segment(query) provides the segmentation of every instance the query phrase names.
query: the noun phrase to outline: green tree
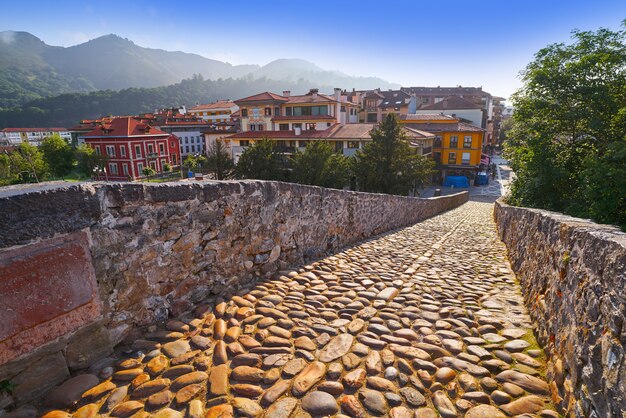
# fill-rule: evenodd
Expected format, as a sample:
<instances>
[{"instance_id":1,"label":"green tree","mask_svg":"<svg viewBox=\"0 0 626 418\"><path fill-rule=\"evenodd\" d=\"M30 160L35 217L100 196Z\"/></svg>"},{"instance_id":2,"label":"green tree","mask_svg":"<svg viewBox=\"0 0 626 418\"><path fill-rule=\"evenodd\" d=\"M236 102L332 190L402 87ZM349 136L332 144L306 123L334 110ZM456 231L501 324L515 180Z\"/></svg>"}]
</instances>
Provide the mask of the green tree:
<instances>
[{"instance_id":1,"label":"green tree","mask_svg":"<svg viewBox=\"0 0 626 418\"><path fill-rule=\"evenodd\" d=\"M209 171L218 180L222 180L231 178L234 172L235 165L228 150L222 141L216 141L210 145L207 150L206 164Z\"/></svg>"},{"instance_id":2,"label":"green tree","mask_svg":"<svg viewBox=\"0 0 626 418\"><path fill-rule=\"evenodd\" d=\"M431 174L434 166L433 162L417 154L411 149L395 114L390 114L371 132L372 142L366 144L364 148L358 151L353 162L353 172L356 177L359 189L364 191L403 195L409 194L425 184Z\"/></svg>"},{"instance_id":3,"label":"green tree","mask_svg":"<svg viewBox=\"0 0 626 418\"><path fill-rule=\"evenodd\" d=\"M206 163L207 159L202 155L196 154L198 155L189 155L185 158L184 163L184 165L196 171L200 170Z\"/></svg>"},{"instance_id":4,"label":"green tree","mask_svg":"<svg viewBox=\"0 0 626 418\"><path fill-rule=\"evenodd\" d=\"M149 179L151 175L152 176L156 174L156 172L151 166L147 166L142 169L142 173Z\"/></svg>"},{"instance_id":5,"label":"green tree","mask_svg":"<svg viewBox=\"0 0 626 418\"><path fill-rule=\"evenodd\" d=\"M11 168L10 169L13 174L12 177L15 182L38 182L43 181L49 170L42 153L38 147L25 143L21 143L16 150L6 155Z\"/></svg>"},{"instance_id":6,"label":"green tree","mask_svg":"<svg viewBox=\"0 0 626 418\"><path fill-rule=\"evenodd\" d=\"M62 138L57 134L56 134L44 139L40 147L40 149L43 153L44 158L50 169L51 174L57 177L63 177L72 171L74 164L74 153L70 145Z\"/></svg>"},{"instance_id":7,"label":"green tree","mask_svg":"<svg viewBox=\"0 0 626 418\"><path fill-rule=\"evenodd\" d=\"M538 52L522 73L524 86L512 96L515 109L513 127L509 132L505 151L516 174L509 199L512 204L543 208L582 217L588 217L601 222L616 223L626 228L626 186L624 173L626 165L626 98L626 30L611 31L606 28L595 31L574 31L572 44L552 44Z\"/></svg>"},{"instance_id":8,"label":"green tree","mask_svg":"<svg viewBox=\"0 0 626 418\"><path fill-rule=\"evenodd\" d=\"M236 173L239 178L245 178L265 180L284 180L285 176L284 171L284 166L281 154L277 152L275 143L264 137L250 146L242 153L236 166Z\"/></svg>"},{"instance_id":9,"label":"green tree","mask_svg":"<svg viewBox=\"0 0 626 418\"><path fill-rule=\"evenodd\" d=\"M172 168L170 164L166 162L167 163L164 163L162 167L162 171L165 173L168 173L172 171Z\"/></svg>"},{"instance_id":10,"label":"green tree","mask_svg":"<svg viewBox=\"0 0 626 418\"><path fill-rule=\"evenodd\" d=\"M100 172L105 169L106 164L108 161L108 157L97 153L93 148L86 144L82 144L75 149L75 158L77 162L77 167L79 172L88 178L92 178L96 172Z\"/></svg>"},{"instance_id":11,"label":"green tree","mask_svg":"<svg viewBox=\"0 0 626 418\"><path fill-rule=\"evenodd\" d=\"M348 184L350 176L350 168L349 159L341 154L335 153L333 147L330 143L321 141L316 141L308 144L303 152L298 151L293 155L291 160L292 166L291 180L298 183L341 189Z\"/></svg>"}]
</instances>

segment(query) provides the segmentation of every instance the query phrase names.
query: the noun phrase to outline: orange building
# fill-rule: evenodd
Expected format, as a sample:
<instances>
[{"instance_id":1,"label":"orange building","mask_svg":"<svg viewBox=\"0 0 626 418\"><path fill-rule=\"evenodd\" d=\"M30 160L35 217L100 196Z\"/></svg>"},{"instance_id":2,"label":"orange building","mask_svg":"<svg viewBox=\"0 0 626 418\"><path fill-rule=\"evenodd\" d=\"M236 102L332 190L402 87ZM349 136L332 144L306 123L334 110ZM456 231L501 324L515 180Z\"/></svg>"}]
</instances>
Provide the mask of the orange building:
<instances>
[{"instance_id":1,"label":"orange building","mask_svg":"<svg viewBox=\"0 0 626 418\"><path fill-rule=\"evenodd\" d=\"M433 133L435 137L433 148L433 157L444 178L448 175L466 175L472 180L477 172L482 170L488 162L482 152L485 134L485 130L481 128L461 121L457 118L452 116L439 114L410 114L401 116L400 122L405 126Z\"/></svg>"}]
</instances>

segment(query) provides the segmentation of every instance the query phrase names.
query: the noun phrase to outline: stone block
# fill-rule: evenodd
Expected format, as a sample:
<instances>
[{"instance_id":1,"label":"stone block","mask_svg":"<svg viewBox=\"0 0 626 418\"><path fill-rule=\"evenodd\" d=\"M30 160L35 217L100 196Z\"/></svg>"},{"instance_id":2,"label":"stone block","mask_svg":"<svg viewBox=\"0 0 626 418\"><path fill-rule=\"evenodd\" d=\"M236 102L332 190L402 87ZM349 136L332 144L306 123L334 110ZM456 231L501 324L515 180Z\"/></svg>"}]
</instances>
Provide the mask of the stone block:
<instances>
[{"instance_id":1,"label":"stone block","mask_svg":"<svg viewBox=\"0 0 626 418\"><path fill-rule=\"evenodd\" d=\"M69 371L65 360L61 352L56 352L42 357L28 365L28 367L15 376L10 379L16 386L13 394L20 404L31 401L37 398L59 383L65 380L69 375Z\"/></svg>"},{"instance_id":2,"label":"stone block","mask_svg":"<svg viewBox=\"0 0 626 418\"><path fill-rule=\"evenodd\" d=\"M87 234L83 232L76 232L33 244L3 251L0 255L0 315L3 319L0 323L0 364L3 364L40 346L74 331L98 318L100 314L100 305L95 277L90 255Z\"/></svg>"},{"instance_id":3,"label":"stone block","mask_svg":"<svg viewBox=\"0 0 626 418\"><path fill-rule=\"evenodd\" d=\"M112 352L112 345L108 329L100 322L98 323L89 325L72 336L65 350L65 355L68 366L71 370L76 370L86 368L108 355Z\"/></svg>"}]
</instances>

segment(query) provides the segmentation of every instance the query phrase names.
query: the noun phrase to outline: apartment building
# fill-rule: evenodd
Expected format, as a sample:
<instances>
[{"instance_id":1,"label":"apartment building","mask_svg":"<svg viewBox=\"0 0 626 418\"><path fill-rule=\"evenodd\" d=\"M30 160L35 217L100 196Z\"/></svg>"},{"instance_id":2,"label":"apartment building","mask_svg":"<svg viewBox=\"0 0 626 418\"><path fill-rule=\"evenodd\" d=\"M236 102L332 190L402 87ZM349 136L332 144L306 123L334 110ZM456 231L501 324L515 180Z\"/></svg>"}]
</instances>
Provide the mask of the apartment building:
<instances>
[{"instance_id":1,"label":"apartment building","mask_svg":"<svg viewBox=\"0 0 626 418\"><path fill-rule=\"evenodd\" d=\"M187 110L188 114L206 121L210 123L223 123L230 122L231 116L233 113L237 112L239 108L237 104L230 100L220 100L213 103L198 105Z\"/></svg>"},{"instance_id":2,"label":"apartment building","mask_svg":"<svg viewBox=\"0 0 626 418\"><path fill-rule=\"evenodd\" d=\"M38 146L42 143L44 139L56 134L67 141L69 143L71 143L71 134L68 129L56 127L57 128L5 128L0 131L0 144L11 146L16 146L22 143L27 143L31 145Z\"/></svg>"}]
</instances>

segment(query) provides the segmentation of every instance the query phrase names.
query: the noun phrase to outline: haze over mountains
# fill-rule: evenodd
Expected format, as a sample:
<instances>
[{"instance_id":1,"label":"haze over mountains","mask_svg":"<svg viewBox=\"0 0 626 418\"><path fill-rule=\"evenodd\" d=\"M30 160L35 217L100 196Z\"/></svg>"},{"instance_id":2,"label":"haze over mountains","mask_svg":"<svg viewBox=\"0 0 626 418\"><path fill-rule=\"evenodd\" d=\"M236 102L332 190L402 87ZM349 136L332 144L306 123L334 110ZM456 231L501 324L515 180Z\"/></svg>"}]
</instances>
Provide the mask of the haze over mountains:
<instances>
[{"instance_id":1,"label":"haze over mountains","mask_svg":"<svg viewBox=\"0 0 626 418\"><path fill-rule=\"evenodd\" d=\"M118 90L133 87L156 87L174 84L198 74L209 80L233 78L243 78L242 82L263 78L292 83L305 81L312 87L317 87L323 90L335 87L365 89L378 88L396 88L400 86L375 77L354 77L335 71L327 71L306 60L298 59L279 59L264 66L254 65L234 65L185 52L146 48L136 45L131 41L112 34L100 37L72 47L50 46L29 32L0 31L0 108L19 106L31 100L65 93L84 92L109 89Z\"/></svg>"}]
</instances>

